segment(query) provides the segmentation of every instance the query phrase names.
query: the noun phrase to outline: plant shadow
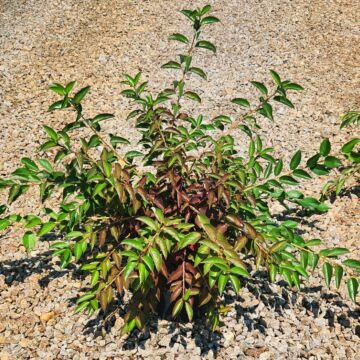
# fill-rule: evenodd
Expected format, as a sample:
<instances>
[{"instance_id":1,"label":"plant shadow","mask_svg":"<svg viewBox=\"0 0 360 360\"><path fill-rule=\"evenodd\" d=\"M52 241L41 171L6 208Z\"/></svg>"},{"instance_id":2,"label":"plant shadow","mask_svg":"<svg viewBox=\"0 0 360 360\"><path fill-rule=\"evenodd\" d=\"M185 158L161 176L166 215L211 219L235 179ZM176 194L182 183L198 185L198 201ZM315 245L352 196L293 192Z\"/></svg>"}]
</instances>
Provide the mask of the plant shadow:
<instances>
[{"instance_id":1,"label":"plant shadow","mask_svg":"<svg viewBox=\"0 0 360 360\"><path fill-rule=\"evenodd\" d=\"M241 295L231 295L230 287L225 296L225 304L233 305L236 315L236 322L243 322L249 331L257 330L265 335L269 326L264 317L257 313L257 308L261 302L269 310L274 311L280 316L298 302L300 293L302 294L301 304L307 311L307 315L317 319L325 308L326 313L324 317L328 321L328 326L333 327L338 323L344 328L352 328L356 336L360 337L360 324L353 324L353 320L360 319L360 308L351 309L336 293L321 293L322 286L303 287L299 293L289 289L285 281L276 282L282 291L276 292L271 288L266 272L258 271L252 279L244 281L243 286L259 301L254 305L247 305ZM187 340L190 336L201 350L201 355L206 355L211 349L216 357L223 335L219 333L212 333L200 318L195 319L193 325L185 322L170 322L163 320L156 314L152 314L149 320L147 329L142 332L136 330L123 341L123 349L145 348L146 343L155 333L158 338L168 336L168 345L175 350L180 346L189 347ZM10 286L16 282L23 282L33 273L45 275L38 280L41 286L45 287L53 280L64 276L70 272L75 279L84 279L83 273L74 266L63 270L54 270L54 265L51 255L51 250L44 253L18 260L11 260L0 262L0 273L5 276L5 285ZM116 319L115 313L121 317L125 314L126 302L123 297L118 296L112 303L107 312L100 311L95 318L90 319L83 327L83 334L91 334L95 337L107 335L115 325ZM75 305L76 299L70 299L70 306ZM341 308L340 314L334 311L334 307ZM313 294L318 294L316 299ZM108 315L114 313L113 317Z\"/></svg>"},{"instance_id":2,"label":"plant shadow","mask_svg":"<svg viewBox=\"0 0 360 360\"><path fill-rule=\"evenodd\" d=\"M335 191L334 191L329 194L329 199L331 203L334 203L339 196L341 198L346 197L350 198L353 196L360 198L360 185L355 185L341 190L339 194L337 196Z\"/></svg>"},{"instance_id":3,"label":"plant shadow","mask_svg":"<svg viewBox=\"0 0 360 360\"><path fill-rule=\"evenodd\" d=\"M320 317L321 313L325 309L326 313L323 317L327 320L328 326L333 328L336 324L340 324L344 328L353 329L356 336L360 337L360 323L351 325L351 319L360 320L360 306L352 309L342 300L339 294L333 293L322 293L323 286L303 286L300 291L294 291L288 287L287 283L282 280L276 283L281 289L281 293L273 291L267 277L267 273L258 271L254 278L245 281L244 285L254 297L268 309L274 311L281 316L284 314L284 310L289 309L297 304L303 306L307 311L307 316L311 316L315 319ZM244 307L238 303L243 302L240 296L227 296L226 302L229 304L236 302L235 307L236 311L237 321L243 320L249 330L258 329L261 333L266 333L267 325L265 320L261 316L250 318L249 314L254 314L258 305ZM336 307L341 309L337 313L333 310ZM317 294L316 298L311 294Z\"/></svg>"},{"instance_id":4,"label":"plant shadow","mask_svg":"<svg viewBox=\"0 0 360 360\"><path fill-rule=\"evenodd\" d=\"M27 278L33 274L46 274L38 280L41 287L46 287L53 280L62 277L71 272L73 278L78 279L84 278L81 272L73 265L65 269L57 270L54 269L54 262L52 256L52 251L49 250L37 255L17 260L7 260L0 263L0 274L4 275L5 279L5 284L9 286L16 282L24 282Z\"/></svg>"},{"instance_id":5,"label":"plant shadow","mask_svg":"<svg viewBox=\"0 0 360 360\"><path fill-rule=\"evenodd\" d=\"M146 343L155 337L160 349L168 351L169 346L173 351L177 351L180 345L186 349L190 346L188 339L193 339L195 344L201 351L201 355L205 355L212 349L215 358L220 347L220 340L224 337L219 333L214 333L206 327L199 317L194 319L194 323L191 324L183 320L173 321L164 320L156 314L151 314L147 323L146 329L142 331L136 329L130 334L125 337L122 347L123 350L132 350L136 348L146 350ZM84 325L83 333L87 335L91 334L95 337L100 336L104 337L115 327L120 335L120 329L116 327L117 318L124 316L126 312L126 305L124 306L124 298L119 296L112 303L105 313L101 311L97 314L96 318L90 320Z\"/></svg>"},{"instance_id":6,"label":"plant shadow","mask_svg":"<svg viewBox=\"0 0 360 360\"><path fill-rule=\"evenodd\" d=\"M244 282L243 287L246 287L257 301L255 305L242 305L245 301L241 295L231 295L230 287L224 299L227 305L233 305L237 322L243 322L248 331L258 330L261 334L266 334L269 326L265 317L256 314L260 302L269 310L276 312L279 316L283 316L285 310L290 309L297 304L304 307L307 311L307 315L315 319L321 316L327 320L327 326L334 328L336 324L340 324L343 328L353 329L356 336L360 337L360 324L352 324L351 319L356 320L360 318L360 308L352 309L335 293L321 293L322 286L303 287L300 292L289 289L285 281L280 281L276 283L281 288L281 292L275 292L268 281L266 272L256 272L256 279L251 279ZM200 348L202 357L212 350L215 356L221 348L222 333L212 333L198 317L192 325L184 322L167 322L152 313L148 327L143 333L136 330L124 340L123 349L130 350L136 348L145 349L146 342L155 334L159 339L166 334L169 347L174 348L179 344L187 349L189 337L194 339L196 346ZM93 333L100 337L111 331L115 323L115 316L104 323L105 314L99 313L96 319L88 321L84 329L86 334ZM114 304L111 311L121 304L119 302ZM342 310L335 313L334 306ZM312 294L320 294L316 299ZM321 315L325 307L325 316ZM119 311L120 316L125 312Z\"/></svg>"}]
</instances>

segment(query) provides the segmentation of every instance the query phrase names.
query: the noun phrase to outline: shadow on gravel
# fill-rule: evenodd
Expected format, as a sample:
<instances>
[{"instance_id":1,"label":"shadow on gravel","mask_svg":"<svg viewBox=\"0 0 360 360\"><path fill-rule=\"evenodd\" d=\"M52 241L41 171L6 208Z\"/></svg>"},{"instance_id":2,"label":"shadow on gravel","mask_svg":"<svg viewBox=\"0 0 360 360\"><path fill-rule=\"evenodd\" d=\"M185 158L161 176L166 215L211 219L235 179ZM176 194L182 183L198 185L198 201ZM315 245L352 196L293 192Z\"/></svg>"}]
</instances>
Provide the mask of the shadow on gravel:
<instances>
[{"instance_id":1,"label":"shadow on gravel","mask_svg":"<svg viewBox=\"0 0 360 360\"><path fill-rule=\"evenodd\" d=\"M285 281L280 281L276 284L281 287L281 292L274 292L271 288L266 272L258 272L254 278L244 282L243 287L247 288L258 301L254 305L242 306L245 301L241 296L232 296L230 290L225 297L225 302L229 305L233 304L236 312L236 321L244 323L248 331L257 330L265 334L269 325L263 317L254 315L258 306L262 303L268 309L282 315L285 309L289 309L299 301L299 294L302 294L301 304L307 311L307 316L319 317L322 310L326 309L326 314L324 318L328 320L328 326L333 327L338 324L345 328L352 328L356 336L360 337L360 324L351 324L360 318L360 308L358 307L354 310L350 309L342 300L339 295L332 293L325 293L321 294L322 286L308 287L303 287L300 293L289 290ZM211 332L199 318L191 325L184 322L166 322L160 325L160 318L154 314L149 321L149 325L146 331L140 332L136 330L124 341L123 348L128 349L140 348L145 349L145 343L151 339L151 334L164 334L160 338L166 337L168 342L167 346L173 347L177 344L181 344L186 349L188 345L187 339L190 337L194 339L196 346L200 347L202 355L206 355L211 349L216 355L220 347L221 334ZM5 283L9 286L16 282L24 282L31 274L46 274L39 280L39 284L43 287L47 286L51 281L72 272L74 278L83 278L81 271L74 271L75 267L64 270L54 270L50 250L41 254L19 260L0 262L0 274L5 275ZM96 318L88 321L83 330L83 334L91 334L95 337L102 336L111 331L115 324L115 311L121 318L124 314L124 301L123 297L117 297L105 315L101 310ZM70 305L75 306L76 299L70 299ZM340 314L334 312L334 307L340 308Z\"/></svg>"},{"instance_id":2,"label":"shadow on gravel","mask_svg":"<svg viewBox=\"0 0 360 360\"><path fill-rule=\"evenodd\" d=\"M334 203L337 197L341 197L341 198L345 197L349 197L350 198L355 195L356 197L360 198L360 185L354 185L354 186L344 189L340 191L339 195L335 195L337 194L334 192L331 193L329 197L330 202L333 203Z\"/></svg>"},{"instance_id":3,"label":"shadow on gravel","mask_svg":"<svg viewBox=\"0 0 360 360\"><path fill-rule=\"evenodd\" d=\"M319 313L325 309L326 313L324 317L328 321L328 326L333 327L338 324L345 328L352 328L355 334L360 338L360 325L352 324L351 319L356 320L360 319L360 308L353 310L349 308L347 304L342 301L339 295L328 293L321 294L322 286L304 287L301 292L294 292L289 289L285 281L280 281L276 284L281 287L281 292L274 292L268 282L266 272L258 272L257 279L248 280L243 284L254 296L258 301L255 305L245 306L240 305L246 301L240 296L225 295L225 301L227 305L234 304L237 322L243 322L249 331L257 330L265 335L269 326L264 317L254 315L261 302L268 310L275 311L279 316L284 315L284 310L289 309L295 305L302 306L307 310L307 316L317 318L322 314ZM125 339L123 346L124 351L136 348L145 349L145 343L152 340L151 334L157 334L156 339L161 348L161 338L166 338L164 345L173 348L177 342L185 348L189 347L187 339L192 338L201 350L201 355L206 355L211 349L216 355L220 348L220 342L223 337L221 333L212 333L202 322L200 318L196 320L193 325L180 322L167 322L165 328L159 317L153 314L150 319L148 328L144 332L136 331ZM106 314L100 312L96 319L88 321L84 329L84 334L93 334L98 337L110 332L115 325L116 317L111 315L105 322ZM120 298L112 307L109 312L122 308L123 302ZM334 312L334 307L340 308L340 314ZM119 316L125 315L123 310L119 310ZM299 297L301 293L302 300L299 304ZM317 295L315 300L312 294Z\"/></svg>"},{"instance_id":4,"label":"shadow on gravel","mask_svg":"<svg viewBox=\"0 0 360 360\"><path fill-rule=\"evenodd\" d=\"M151 341L152 334L157 334L157 342L160 347L169 348L174 348L173 352L178 350L174 347L178 344L182 345L186 350L189 345L188 339L192 337L197 347L201 348L201 355L205 355L211 350L213 351L215 358L220 348L220 340L224 337L219 333L214 333L203 324L200 319L195 319L194 323L190 324L184 321L162 322L161 318L155 314L152 314L148 321L147 329L143 332L136 330L124 340L123 346L123 350L131 350L135 348L146 349L145 345L147 341ZM84 327L83 333L87 335L91 334L95 337L99 336L103 336L111 331L114 326L116 327L116 318L115 313L121 317L125 316L124 303L122 298L118 297L107 310L106 314L102 311L99 312L96 318L88 321ZM117 329L120 335L120 329Z\"/></svg>"},{"instance_id":5,"label":"shadow on gravel","mask_svg":"<svg viewBox=\"0 0 360 360\"><path fill-rule=\"evenodd\" d=\"M46 287L49 283L51 281L57 278L64 276L70 272L72 272L73 278L83 278L83 277L80 271L73 271L77 268L74 266L69 266L69 268L62 270L54 270L54 265L52 257L52 251L47 251L38 255L28 257L18 260L9 260L0 262L0 274L5 275L5 283L9 286L16 282L24 282L26 278L34 274L41 274L48 273L38 280L41 287Z\"/></svg>"},{"instance_id":6,"label":"shadow on gravel","mask_svg":"<svg viewBox=\"0 0 360 360\"><path fill-rule=\"evenodd\" d=\"M360 306L353 310L343 301L339 295L332 293L321 293L323 286L303 287L300 292L291 291L288 287L285 281L276 282L282 289L281 293L274 292L271 288L268 280L266 272L259 272L254 278L247 281L244 285L252 294L270 310L274 311L282 316L285 309L289 309L297 303L299 299L299 294L302 297L301 304L307 311L307 315L318 318L322 309L326 308L326 313L324 317L328 322L328 326L333 327L338 324L345 328L352 328L356 336L360 337L360 324L354 325L351 324L351 319L360 320ZM254 314L259 304L247 307L242 307L238 302L243 302L240 296L227 296L227 304L237 302L235 305L237 321L244 321L249 331L256 329L263 333L266 333L267 325L266 321L261 317L254 318L251 314ZM334 307L341 308L340 314L335 314ZM317 294L318 298L314 299L310 294Z\"/></svg>"},{"instance_id":7,"label":"shadow on gravel","mask_svg":"<svg viewBox=\"0 0 360 360\"><path fill-rule=\"evenodd\" d=\"M290 210L280 213L275 216L278 221L284 221L289 220L294 221L302 225L304 225L312 229L315 229L320 231L324 231L324 229L319 226L320 221L318 220L309 220L310 216L315 214L317 213L303 210L298 210L294 212L291 208ZM300 235L305 235L306 231L301 229L297 229L297 233Z\"/></svg>"}]
</instances>

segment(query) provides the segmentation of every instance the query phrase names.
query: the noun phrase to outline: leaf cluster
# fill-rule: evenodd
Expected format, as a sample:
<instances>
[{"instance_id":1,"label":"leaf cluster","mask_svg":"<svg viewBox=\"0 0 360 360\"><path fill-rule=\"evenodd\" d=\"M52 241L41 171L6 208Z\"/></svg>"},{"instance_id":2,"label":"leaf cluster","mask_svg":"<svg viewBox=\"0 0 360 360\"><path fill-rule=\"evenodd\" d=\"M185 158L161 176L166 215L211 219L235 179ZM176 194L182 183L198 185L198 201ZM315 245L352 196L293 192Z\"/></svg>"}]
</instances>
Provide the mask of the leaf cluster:
<instances>
[{"instance_id":1,"label":"leaf cluster","mask_svg":"<svg viewBox=\"0 0 360 360\"><path fill-rule=\"evenodd\" d=\"M84 113L83 100L89 93L89 86L74 92L75 82L51 85L50 89L61 97L49 107L49 111L67 110L75 117L60 130L44 126L47 139L40 147L38 159L22 158L20 167L0 183L0 188L8 191L8 203L12 203L32 186L39 186L44 216L31 214L24 216L8 214L6 205L1 206L0 231L17 224L24 226L23 244L29 252L35 247L37 239L51 233L57 235L51 246L62 268L74 263L88 274L89 290L77 300L76 313L85 310L91 315L99 309L106 311L117 296L129 291L133 296L126 308L124 334L145 327L149 314L154 312L166 317L187 318L190 322L196 316L203 316L214 331L218 327L221 313L228 311L224 301L224 291L240 292L244 282L259 268L266 269L272 282L282 277L291 286L300 288L302 278L307 279L321 260L326 284L334 277L337 288L344 274L348 275L347 285L350 298L355 302L359 283L360 263L357 259L338 260L349 251L343 248L314 250L322 242L318 239L305 240L297 231L298 223L292 220L279 220L270 213L270 203L277 202L288 210L301 208L314 212L326 212L328 206L315 198L306 196L299 190L300 182L342 166L341 161L330 155L330 141L323 140L318 154L305 161L300 150L295 152L288 164L273 155L273 148L264 146L259 131L261 119L273 120L276 106L295 107L290 99L292 91L301 91L302 87L271 70L269 84L251 81L259 100L254 104L241 96L231 101L243 111L237 118L222 113L210 120L202 114L191 114L186 109L188 102L201 102L201 98L193 86L193 76L207 80L207 73L196 64L195 53L205 51L216 52L216 46L203 37L203 30L220 20L210 14L211 6L182 11L191 24L193 31L192 39L180 33L170 34L170 40L178 41L187 48L176 58L161 66L176 73L168 87L155 94L149 91L147 82L141 81L141 73L124 76L122 94L135 106L128 116L142 135L139 144L128 152L121 152L122 146L132 144L122 135L107 134L102 131L102 123L111 119L114 115L102 113L90 118ZM236 147L235 131L242 131L247 135L246 156L241 156ZM61 192L61 201L57 210L46 207L45 202L56 190ZM352 158L354 146L347 144L343 153Z\"/></svg>"}]
</instances>

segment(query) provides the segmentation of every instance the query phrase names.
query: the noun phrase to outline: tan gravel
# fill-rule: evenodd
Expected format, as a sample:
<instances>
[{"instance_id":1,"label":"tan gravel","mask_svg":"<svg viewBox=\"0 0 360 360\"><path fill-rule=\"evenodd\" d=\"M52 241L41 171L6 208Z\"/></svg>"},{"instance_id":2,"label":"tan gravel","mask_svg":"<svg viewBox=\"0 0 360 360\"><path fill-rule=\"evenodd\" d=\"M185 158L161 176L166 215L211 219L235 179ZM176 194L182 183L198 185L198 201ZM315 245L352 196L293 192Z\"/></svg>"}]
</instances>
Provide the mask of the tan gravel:
<instances>
[{"instance_id":1,"label":"tan gravel","mask_svg":"<svg viewBox=\"0 0 360 360\"><path fill-rule=\"evenodd\" d=\"M77 273L73 276L53 265L47 256L47 244L42 242L29 259L20 244L18 231L3 235L0 245L0 359L184 359L188 358L255 359L360 359L360 309L333 292L324 290L321 276L313 279L303 293L289 292L280 284L269 286L263 281L247 285L239 298L232 301L233 310L226 319L221 335L211 334L199 324L175 325L154 318L152 332L133 336L126 342L118 336L121 319L102 332L94 317L90 322L85 315L72 315L73 299L87 282ZM0 0L0 177L14 169L22 156L31 155L43 138L42 125L49 124L58 128L71 119L69 114L47 114L46 108L55 98L46 88L51 81L64 82L77 79L79 86L92 85L92 91L85 103L85 111L91 115L103 112L115 112L116 118L107 124L107 129L127 137L137 139L131 124L125 120L130 105L120 95L121 73L143 71L152 88L158 89L167 83L168 71L158 71L160 65L179 52L181 45L167 41L168 34L183 29L187 21L176 12L182 8L205 4L199 1L74 0ZM219 48L216 57L205 51L195 61L208 71L209 81L194 81L194 89L201 87L202 102L200 109L208 118L223 113L234 115L240 110L232 105L229 100L237 96L252 98L254 93L248 84L250 80L269 81L268 69L273 68L286 77L305 86L305 92L294 97L295 110L277 109L275 123L263 122L267 140L279 154L288 154L301 147L308 155L316 150L321 138L330 137L337 148L350 135L350 131L338 131L338 115L351 108L360 108L360 2L352 0L332 1L220 0L210 2L223 24L214 26L208 37ZM358 220L360 211L358 198L353 195L336 200L327 216L313 216L308 236L323 238L327 245L346 245L354 250L355 256L360 257ZM16 202L13 209L37 211L37 199L30 198Z\"/></svg>"}]
</instances>

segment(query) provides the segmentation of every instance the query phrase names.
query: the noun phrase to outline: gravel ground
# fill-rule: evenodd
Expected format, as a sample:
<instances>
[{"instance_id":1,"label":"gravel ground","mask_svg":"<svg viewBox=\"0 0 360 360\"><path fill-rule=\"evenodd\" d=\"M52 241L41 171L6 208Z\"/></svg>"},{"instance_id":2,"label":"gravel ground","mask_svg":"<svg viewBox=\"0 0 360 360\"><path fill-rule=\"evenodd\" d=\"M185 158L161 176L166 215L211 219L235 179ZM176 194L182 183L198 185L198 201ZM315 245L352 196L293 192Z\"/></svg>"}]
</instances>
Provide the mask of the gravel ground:
<instances>
[{"instance_id":1,"label":"gravel ground","mask_svg":"<svg viewBox=\"0 0 360 360\"><path fill-rule=\"evenodd\" d=\"M280 282L270 286L263 277L245 285L240 297L233 297L230 290L226 298L233 310L226 317L220 334L211 334L199 324L176 324L153 318L149 332L122 339L118 336L122 318L113 319L105 328L101 328L101 318L72 314L74 299L88 281L79 274L62 270L49 257L47 242L42 242L31 257L27 257L19 239L20 233L14 231L3 235L0 245L0 359L187 359L214 358L227 359L360 359L360 309L347 301L342 288L339 293L324 289L322 276L313 278L300 293L288 289ZM168 34L183 29L187 21L175 12L195 2L108 0L0 0L0 119L0 176L15 168L22 156L31 155L43 138L42 125L46 123L58 128L69 119L68 115L47 114L47 105L55 99L46 86L53 81L66 82L77 78L79 86L92 85L92 91L85 104L85 111L90 115L103 112L114 112L117 117L106 125L108 130L136 139L131 123L124 121L129 106L120 95L120 79L123 72L135 73L140 69L155 89L167 83L167 71L158 72L158 67L180 49L179 45L167 41ZM277 109L275 123L263 123L268 142L281 154L290 153L300 146L306 154L313 153L322 137L330 137L337 148L350 135L350 131L338 132L337 116L350 108L360 108L359 88L360 84L360 2L347 0L340 1L210 0L223 24L214 26L208 38L218 46L217 57L203 51L196 61L197 65L207 68L210 82L194 81L194 88L201 86L202 103L200 108L208 118L223 113L235 115L238 110L229 101L236 96L252 98L248 81L253 80L266 81L269 67L305 86L306 90L293 98L297 110ZM328 246L335 245L347 246L354 250L356 258L360 256L358 219L360 211L359 199L353 194L337 199L326 216L312 216L304 227L310 237L321 237ZM15 202L14 209L36 212L38 207L36 196ZM195 0L196 6L205 4Z\"/></svg>"}]
</instances>

